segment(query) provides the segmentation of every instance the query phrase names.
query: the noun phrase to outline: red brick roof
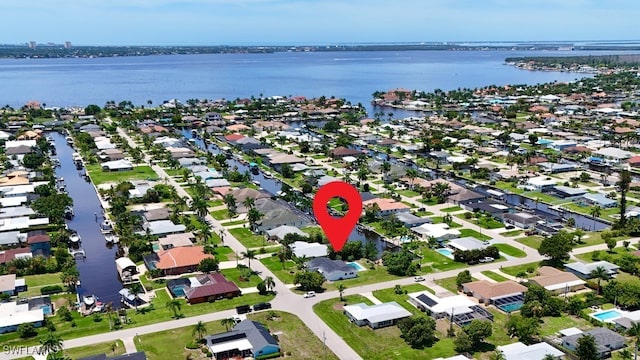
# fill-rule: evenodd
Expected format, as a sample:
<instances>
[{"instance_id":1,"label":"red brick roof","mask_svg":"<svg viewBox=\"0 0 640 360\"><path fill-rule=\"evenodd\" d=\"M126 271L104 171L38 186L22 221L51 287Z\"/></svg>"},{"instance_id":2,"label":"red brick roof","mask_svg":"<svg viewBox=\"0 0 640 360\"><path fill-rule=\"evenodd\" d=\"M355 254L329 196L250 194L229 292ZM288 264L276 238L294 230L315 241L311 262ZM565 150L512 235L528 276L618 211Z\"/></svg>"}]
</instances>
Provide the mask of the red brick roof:
<instances>
[{"instance_id":1,"label":"red brick roof","mask_svg":"<svg viewBox=\"0 0 640 360\"><path fill-rule=\"evenodd\" d=\"M234 141L234 142L243 138L244 138L244 136L240 134L229 134L231 135L226 135L225 138L228 141Z\"/></svg>"},{"instance_id":2,"label":"red brick roof","mask_svg":"<svg viewBox=\"0 0 640 360\"><path fill-rule=\"evenodd\" d=\"M30 244L48 242L50 242L50 236L46 234L41 234L43 235L37 235L31 236L27 238L27 243Z\"/></svg>"},{"instance_id":3,"label":"red brick roof","mask_svg":"<svg viewBox=\"0 0 640 360\"><path fill-rule=\"evenodd\" d=\"M206 258L214 258L214 256L209 254L205 254L203 246L195 246L193 247L179 247L161 251L157 253L159 260L156 264L157 269L167 270L168 269L198 265L200 261Z\"/></svg>"},{"instance_id":4,"label":"red brick roof","mask_svg":"<svg viewBox=\"0 0 640 360\"><path fill-rule=\"evenodd\" d=\"M6 263L12 261L17 256L15 255L31 253L29 248L18 248L16 249L12 249L4 251L0 251L0 264Z\"/></svg>"}]
</instances>

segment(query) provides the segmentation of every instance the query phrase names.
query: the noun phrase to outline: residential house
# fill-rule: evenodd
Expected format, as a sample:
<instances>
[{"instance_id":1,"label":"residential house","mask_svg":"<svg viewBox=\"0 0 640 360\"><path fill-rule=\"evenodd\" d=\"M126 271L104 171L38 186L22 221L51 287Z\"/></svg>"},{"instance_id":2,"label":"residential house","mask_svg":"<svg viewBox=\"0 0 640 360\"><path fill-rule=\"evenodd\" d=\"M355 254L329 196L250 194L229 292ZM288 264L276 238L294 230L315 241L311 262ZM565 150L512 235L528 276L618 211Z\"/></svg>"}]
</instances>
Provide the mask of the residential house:
<instances>
[{"instance_id":1,"label":"residential house","mask_svg":"<svg viewBox=\"0 0 640 360\"><path fill-rule=\"evenodd\" d=\"M427 217L419 217L414 215L409 212L401 212L395 214L396 218L406 227L410 228L422 225L428 223L432 223L431 219Z\"/></svg>"},{"instance_id":2,"label":"residential house","mask_svg":"<svg viewBox=\"0 0 640 360\"><path fill-rule=\"evenodd\" d=\"M260 358L274 356L280 352L280 347L276 339L270 334L268 329L260 323L250 320L244 320L233 327L231 331L205 337L206 345L216 360L224 360L234 358Z\"/></svg>"},{"instance_id":3,"label":"residential house","mask_svg":"<svg viewBox=\"0 0 640 360\"><path fill-rule=\"evenodd\" d=\"M456 238L452 239L447 242L447 246L455 250L463 251L480 250L484 249L489 245L485 245L485 243L473 237L464 237L462 238Z\"/></svg>"},{"instance_id":4,"label":"residential house","mask_svg":"<svg viewBox=\"0 0 640 360\"><path fill-rule=\"evenodd\" d=\"M255 201L255 208L263 214L263 217L256 223L255 228L256 231L261 232L273 229L283 225L291 226L301 228L309 224L310 223L310 219L302 214L303 213L296 212L285 205L269 198L262 198Z\"/></svg>"},{"instance_id":5,"label":"residential house","mask_svg":"<svg viewBox=\"0 0 640 360\"><path fill-rule=\"evenodd\" d=\"M37 233L35 234L30 234L27 238L27 243L29 244L29 248L32 254L35 255L50 256L51 252L50 236L46 233L41 234Z\"/></svg>"},{"instance_id":6,"label":"residential house","mask_svg":"<svg viewBox=\"0 0 640 360\"><path fill-rule=\"evenodd\" d=\"M207 302L211 302L225 298L232 298L241 295L241 290L232 282L228 280L220 273L210 273L188 278L180 278L167 281L167 287L174 297L185 297L189 304L193 304Z\"/></svg>"},{"instance_id":7,"label":"residential house","mask_svg":"<svg viewBox=\"0 0 640 360\"><path fill-rule=\"evenodd\" d=\"M487 304L487 305L492 304L501 299L510 298L518 299L522 302L523 298L523 294L527 291L527 287L517 282L511 280L495 283L484 280L480 280L463 284L463 292L472 296L479 300L479 302Z\"/></svg>"},{"instance_id":8,"label":"residential house","mask_svg":"<svg viewBox=\"0 0 640 360\"><path fill-rule=\"evenodd\" d=\"M318 257L307 262L307 269L318 272L324 276L327 281L334 281L355 278L357 275L357 271L352 267L348 265L343 261L339 260L333 260L323 257Z\"/></svg>"},{"instance_id":9,"label":"residential house","mask_svg":"<svg viewBox=\"0 0 640 360\"><path fill-rule=\"evenodd\" d=\"M126 160L122 159L123 160L118 160L105 162L101 164L101 168L105 171L127 171L132 170L134 166L131 161Z\"/></svg>"},{"instance_id":10,"label":"residential house","mask_svg":"<svg viewBox=\"0 0 640 360\"><path fill-rule=\"evenodd\" d=\"M195 239L195 235L191 232L187 232L185 233L169 234L165 236L158 239L158 243L163 250L166 250L177 247L184 247L193 246Z\"/></svg>"},{"instance_id":11,"label":"residential house","mask_svg":"<svg viewBox=\"0 0 640 360\"><path fill-rule=\"evenodd\" d=\"M519 212L517 213L510 213L504 214L503 218L505 223L513 225L523 229L528 229L533 227L540 221L542 221L542 218L536 215L531 214L523 212Z\"/></svg>"},{"instance_id":12,"label":"residential house","mask_svg":"<svg viewBox=\"0 0 640 360\"><path fill-rule=\"evenodd\" d=\"M309 243L301 241L296 241L289 246L295 256L299 258L303 258L304 257L309 258L322 257L327 256L328 250L328 246L324 244L316 243Z\"/></svg>"},{"instance_id":13,"label":"residential house","mask_svg":"<svg viewBox=\"0 0 640 360\"><path fill-rule=\"evenodd\" d=\"M496 347L504 356L504 360L539 360L548 359L550 355L555 359L560 359L564 357L564 353L545 342L535 343L537 344L526 345L520 342L509 344Z\"/></svg>"},{"instance_id":14,"label":"residential house","mask_svg":"<svg viewBox=\"0 0 640 360\"><path fill-rule=\"evenodd\" d=\"M156 221L144 222L143 227L144 231L143 234L148 232L151 235L162 235L180 233L184 232L186 230L186 226L181 224L176 224L169 220L158 220Z\"/></svg>"},{"instance_id":15,"label":"residential house","mask_svg":"<svg viewBox=\"0 0 640 360\"><path fill-rule=\"evenodd\" d=\"M578 345L578 341L582 336L589 335L594 336L599 358L610 358L611 352L623 348L625 345L625 337L607 328L602 328L600 327L577 334L566 336L562 338L562 346L571 351L576 351Z\"/></svg>"},{"instance_id":16,"label":"residential house","mask_svg":"<svg viewBox=\"0 0 640 360\"><path fill-rule=\"evenodd\" d=\"M493 316L492 314L464 295L456 295L441 298L427 291L408 293L408 301L420 310L425 312L436 320L441 319L451 319L460 326L468 324L473 320L488 320L493 321Z\"/></svg>"},{"instance_id":17,"label":"residential house","mask_svg":"<svg viewBox=\"0 0 640 360\"><path fill-rule=\"evenodd\" d=\"M395 325L400 320L411 316L412 314L394 301L390 302L373 305L368 305L364 303L360 303L344 306L343 310L345 315L349 318L349 320L359 326L368 326L373 329L375 329Z\"/></svg>"},{"instance_id":18,"label":"residential house","mask_svg":"<svg viewBox=\"0 0 640 360\"><path fill-rule=\"evenodd\" d=\"M0 247L13 247L18 245L27 241L27 234L21 233L18 231L9 231L0 233Z\"/></svg>"},{"instance_id":19,"label":"residential house","mask_svg":"<svg viewBox=\"0 0 640 360\"><path fill-rule=\"evenodd\" d=\"M594 155L605 159L609 162L614 164L622 162L630 158L634 155L632 152L626 151L618 148L610 147L604 147L592 153Z\"/></svg>"},{"instance_id":20,"label":"residential house","mask_svg":"<svg viewBox=\"0 0 640 360\"><path fill-rule=\"evenodd\" d=\"M426 241L432 238L440 242L461 236L459 230L450 228L446 223L432 224L430 223L426 223L419 226L411 228L411 231L415 233L424 240Z\"/></svg>"},{"instance_id":21,"label":"residential house","mask_svg":"<svg viewBox=\"0 0 640 360\"><path fill-rule=\"evenodd\" d=\"M329 152L330 156L334 158L343 158L346 156L357 156L361 154L361 151L344 147L338 147L334 149L333 149Z\"/></svg>"},{"instance_id":22,"label":"residential house","mask_svg":"<svg viewBox=\"0 0 640 360\"><path fill-rule=\"evenodd\" d=\"M124 159L124 154L121 150L114 148L100 151L98 154L98 156L101 160L106 161L113 161L120 160Z\"/></svg>"},{"instance_id":23,"label":"residential house","mask_svg":"<svg viewBox=\"0 0 640 360\"><path fill-rule=\"evenodd\" d=\"M44 322L44 314L43 309L30 309L28 303L7 302L5 303L0 303L0 334L2 334L16 331L21 324L28 323L32 324L36 328L43 326Z\"/></svg>"},{"instance_id":24,"label":"residential house","mask_svg":"<svg viewBox=\"0 0 640 360\"><path fill-rule=\"evenodd\" d=\"M407 205L401 202L386 198L375 198L370 200L362 202L363 210L370 206L375 206L376 204L379 209L377 213L379 216L385 216L404 212L407 213L412 209Z\"/></svg>"},{"instance_id":25,"label":"residential house","mask_svg":"<svg viewBox=\"0 0 640 360\"><path fill-rule=\"evenodd\" d=\"M558 197L565 199L576 199L581 197L588 192L586 189L569 187L567 186L555 186L553 189L553 193Z\"/></svg>"},{"instance_id":26,"label":"residential house","mask_svg":"<svg viewBox=\"0 0 640 360\"><path fill-rule=\"evenodd\" d=\"M553 188L557 185L556 180L548 177L542 176L537 176L539 177L534 177L527 180L525 187L526 190L535 191L542 191Z\"/></svg>"},{"instance_id":27,"label":"residential house","mask_svg":"<svg viewBox=\"0 0 640 360\"><path fill-rule=\"evenodd\" d=\"M130 353L108 357L106 354L102 354L94 355L86 357L78 358L78 360L147 360L146 354L142 351L138 352Z\"/></svg>"},{"instance_id":28,"label":"residential house","mask_svg":"<svg viewBox=\"0 0 640 360\"><path fill-rule=\"evenodd\" d=\"M287 234L296 234L304 237L308 237L309 235L298 228L294 226L283 225L278 227L268 230L266 232L270 239L275 239L279 241L283 240Z\"/></svg>"},{"instance_id":29,"label":"residential house","mask_svg":"<svg viewBox=\"0 0 640 360\"><path fill-rule=\"evenodd\" d=\"M611 199L600 193L587 193L582 196L586 203L593 205L597 205L603 208L611 208L619 206L615 199Z\"/></svg>"},{"instance_id":30,"label":"residential house","mask_svg":"<svg viewBox=\"0 0 640 360\"><path fill-rule=\"evenodd\" d=\"M614 277L618 272L619 266L618 266L607 261L597 261L595 262L587 263L577 262L565 264L565 269L570 272L583 279L591 279L593 271L600 267L604 269L609 277Z\"/></svg>"},{"instance_id":31,"label":"residential house","mask_svg":"<svg viewBox=\"0 0 640 360\"><path fill-rule=\"evenodd\" d=\"M585 288L586 282L572 273L563 271L547 266L543 266L538 269L538 276L528 279L529 283L535 284L540 286L555 294L561 294L581 290Z\"/></svg>"},{"instance_id":32,"label":"residential house","mask_svg":"<svg viewBox=\"0 0 640 360\"><path fill-rule=\"evenodd\" d=\"M204 246L194 246L192 247L179 247L160 251L143 256L145 264L149 270L153 270L157 269L162 271L164 275L179 275L184 273L196 271L199 263L204 259L209 258L214 258L214 256L209 254L204 253Z\"/></svg>"},{"instance_id":33,"label":"residential house","mask_svg":"<svg viewBox=\"0 0 640 360\"><path fill-rule=\"evenodd\" d=\"M234 197L236 205L236 211L239 213L245 213L249 210L244 205L246 199L249 198L256 200L264 198L271 198L270 194L250 188L241 188L233 190L229 193Z\"/></svg>"},{"instance_id":34,"label":"residential house","mask_svg":"<svg viewBox=\"0 0 640 360\"><path fill-rule=\"evenodd\" d=\"M131 281L132 276L138 272L137 266L132 260L127 257L120 257L115 260L116 264L116 268L120 277L124 281Z\"/></svg>"},{"instance_id":35,"label":"residential house","mask_svg":"<svg viewBox=\"0 0 640 360\"><path fill-rule=\"evenodd\" d=\"M28 258L34 257L28 248L15 248L17 249L0 250L0 264L5 264L10 262L15 259Z\"/></svg>"},{"instance_id":36,"label":"residential house","mask_svg":"<svg viewBox=\"0 0 640 360\"><path fill-rule=\"evenodd\" d=\"M17 279L15 274L9 274L7 275L0 275L0 294L5 294L11 296L16 296L19 292L23 292L27 291L27 286L24 278Z\"/></svg>"}]
</instances>

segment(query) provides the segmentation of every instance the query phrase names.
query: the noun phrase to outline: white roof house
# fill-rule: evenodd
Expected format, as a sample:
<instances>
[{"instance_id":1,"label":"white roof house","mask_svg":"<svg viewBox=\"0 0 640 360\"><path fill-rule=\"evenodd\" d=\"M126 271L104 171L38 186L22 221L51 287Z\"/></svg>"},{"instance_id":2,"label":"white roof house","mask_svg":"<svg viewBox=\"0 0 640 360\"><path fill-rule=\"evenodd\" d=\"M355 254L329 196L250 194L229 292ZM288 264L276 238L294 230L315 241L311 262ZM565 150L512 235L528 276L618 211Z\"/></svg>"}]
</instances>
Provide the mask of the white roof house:
<instances>
[{"instance_id":1,"label":"white roof house","mask_svg":"<svg viewBox=\"0 0 640 360\"><path fill-rule=\"evenodd\" d=\"M279 240L283 240L286 235L292 233L296 234L301 236L308 237L308 234L304 232L295 226L283 225L270 230L266 231L269 236L270 237L274 237L278 239Z\"/></svg>"},{"instance_id":2,"label":"white roof house","mask_svg":"<svg viewBox=\"0 0 640 360\"><path fill-rule=\"evenodd\" d=\"M117 160L113 161L105 162L101 164L101 168L104 170L114 171L127 170L131 170L133 169L133 165L131 161L122 159L121 160Z\"/></svg>"},{"instance_id":3,"label":"white roof house","mask_svg":"<svg viewBox=\"0 0 640 360\"><path fill-rule=\"evenodd\" d=\"M9 141L5 141L5 148L7 149L15 147L23 146L30 147L34 147L38 146L36 140L13 140Z\"/></svg>"},{"instance_id":4,"label":"white roof house","mask_svg":"<svg viewBox=\"0 0 640 360\"><path fill-rule=\"evenodd\" d=\"M169 220L160 220L156 221L153 221L143 224L143 229L148 230L151 235L160 235L165 234L180 233L186 231L186 226L181 224L176 224Z\"/></svg>"},{"instance_id":5,"label":"white roof house","mask_svg":"<svg viewBox=\"0 0 640 360\"><path fill-rule=\"evenodd\" d=\"M488 246L481 241L473 237L464 237L462 238L458 238L450 240L447 245L452 248L457 249L463 251L467 251L477 249L484 249Z\"/></svg>"},{"instance_id":6,"label":"white roof house","mask_svg":"<svg viewBox=\"0 0 640 360\"><path fill-rule=\"evenodd\" d=\"M290 245L292 251L296 257L305 257L309 258L316 257L322 257L327 255L328 249L327 245L322 244L318 243L309 243L301 241L297 241Z\"/></svg>"},{"instance_id":7,"label":"white roof house","mask_svg":"<svg viewBox=\"0 0 640 360\"><path fill-rule=\"evenodd\" d=\"M528 346L520 342L496 347L497 349L503 353L506 360L542 360L547 355L551 355L557 358L564 356L564 353L545 342L529 345Z\"/></svg>"},{"instance_id":8,"label":"white roof house","mask_svg":"<svg viewBox=\"0 0 640 360\"><path fill-rule=\"evenodd\" d=\"M15 302L9 302L7 303L0 303L0 333L15 331L20 324L25 323L41 323L44 319L43 309L40 308L29 311L29 304L18 304Z\"/></svg>"},{"instance_id":9,"label":"white roof house","mask_svg":"<svg viewBox=\"0 0 640 360\"><path fill-rule=\"evenodd\" d=\"M565 264L565 268L580 277L585 278L590 278L592 271L600 267L604 268L608 275L613 275L618 272L619 266L606 261L599 261L595 262L587 263L577 262Z\"/></svg>"},{"instance_id":10,"label":"white roof house","mask_svg":"<svg viewBox=\"0 0 640 360\"><path fill-rule=\"evenodd\" d=\"M424 239L428 239L432 237L440 241L455 238L460 236L460 232L458 230L449 228L449 226L445 223L433 224L428 223L424 224L410 229L419 235Z\"/></svg>"},{"instance_id":11,"label":"white roof house","mask_svg":"<svg viewBox=\"0 0 640 360\"><path fill-rule=\"evenodd\" d=\"M421 292L409 293L409 302L415 306L424 308L424 309L436 314L446 314L449 316L453 314L459 314L470 313L474 311L471 307L475 306L478 304L465 295L457 295L441 298L427 291L423 291Z\"/></svg>"},{"instance_id":12,"label":"white roof house","mask_svg":"<svg viewBox=\"0 0 640 360\"><path fill-rule=\"evenodd\" d=\"M557 185L556 182L557 180L544 176L537 176L539 177L534 177L527 180L527 185L530 186L536 190L539 191L545 188L552 187Z\"/></svg>"},{"instance_id":13,"label":"white roof house","mask_svg":"<svg viewBox=\"0 0 640 360\"><path fill-rule=\"evenodd\" d=\"M411 316L412 314L394 301L375 305L369 305L362 303L344 306L343 310L350 320L360 326L367 325L374 329L395 324L399 320Z\"/></svg>"},{"instance_id":14,"label":"white roof house","mask_svg":"<svg viewBox=\"0 0 640 360\"><path fill-rule=\"evenodd\" d=\"M593 155L601 156L607 158L618 160L622 160L630 158L633 156L633 153L628 151L613 147L605 147L593 152Z\"/></svg>"}]
</instances>

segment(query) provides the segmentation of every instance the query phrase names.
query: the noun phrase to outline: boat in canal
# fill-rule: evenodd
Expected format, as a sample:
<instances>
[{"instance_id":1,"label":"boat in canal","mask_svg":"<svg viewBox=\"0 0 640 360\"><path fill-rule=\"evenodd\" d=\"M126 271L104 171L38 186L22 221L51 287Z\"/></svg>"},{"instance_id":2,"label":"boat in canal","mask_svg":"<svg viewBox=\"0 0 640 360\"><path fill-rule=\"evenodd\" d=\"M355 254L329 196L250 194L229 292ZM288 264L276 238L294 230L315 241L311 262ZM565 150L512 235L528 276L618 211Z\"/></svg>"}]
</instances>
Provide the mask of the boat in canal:
<instances>
[{"instance_id":1,"label":"boat in canal","mask_svg":"<svg viewBox=\"0 0 640 360\"><path fill-rule=\"evenodd\" d=\"M112 223L108 220L104 220L101 224L100 226L100 230L102 234L108 234L112 233L113 229Z\"/></svg>"},{"instance_id":2,"label":"boat in canal","mask_svg":"<svg viewBox=\"0 0 640 360\"><path fill-rule=\"evenodd\" d=\"M119 239L117 235L113 234L105 234L105 239L106 243L111 244L115 244L119 243Z\"/></svg>"},{"instance_id":3,"label":"boat in canal","mask_svg":"<svg viewBox=\"0 0 640 360\"><path fill-rule=\"evenodd\" d=\"M65 139L67 143L67 144L72 145L73 145L73 137L69 136L68 135Z\"/></svg>"},{"instance_id":4,"label":"boat in canal","mask_svg":"<svg viewBox=\"0 0 640 360\"><path fill-rule=\"evenodd\" d=\"M67 206L66 208L65 206L64 215L65 219L70 220L75 216L74 211L72 206Z\"/></svg>"},{"instance_id":5,"label":"boat in canal","mask_svg":"<svg viewBox=\"0 0 640 360\"><path fill-rule=\"evenodd\" d=\"M78 233L74 231L74 233L73 231L69 237L70 242L74 244L77 244L81 242L81 238L79 234Z\"/></svg>"},{"instance_id":6,"label":"boat in canal","mask_svg":"<svg viewBox=\"0 0 640 360\"><path fill-rule=\"evenodd\" d=\"M97 299L98 298L94 295L83 296L83 302L87 307L91 307L95 305Z\"/></svg>"}]
</instances>

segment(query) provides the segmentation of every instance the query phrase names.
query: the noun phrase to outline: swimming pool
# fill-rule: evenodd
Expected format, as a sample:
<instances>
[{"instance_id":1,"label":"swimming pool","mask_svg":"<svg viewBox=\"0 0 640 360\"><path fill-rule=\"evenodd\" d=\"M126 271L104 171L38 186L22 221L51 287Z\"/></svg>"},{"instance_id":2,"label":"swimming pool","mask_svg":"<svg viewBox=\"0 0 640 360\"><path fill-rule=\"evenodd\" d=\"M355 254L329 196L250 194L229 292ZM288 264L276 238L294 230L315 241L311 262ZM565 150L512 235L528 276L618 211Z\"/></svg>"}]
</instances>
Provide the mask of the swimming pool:
<instances>
[{"instance_id":1,"label":"swimming pool","mask_svg":"<svg viewBox=\"0 0 640 360\"><path fill-rule=\"evenodd\" d=\"M184 285L177 285L179 286L175 286L170 290L172 290L171 292L173 293L175 297L181 297L185 296L185 290L186 286Z\"/></svg>"},{"instance_id":2,"label":"swimming pool","mask_svg":"<svg viewBox=\"0 0 640 360\"><path fill-rule=\"evenodd\" d=\"M442 248L438 249L436 249L436 251L444 256L445 256L452 259L454 258L453 253L450 249Z\"/></svg>"},{"instance_id":3,"label":"swimming pool","mask_svg":"<svg viewBox=\"0 0 640 360\"><path fill-rule=\"evenodd\" d=\"M357 271L361 271L366 270L365 268L356 262L348 262L345 264L353 268Z\"/></svg>"},{"instance_id":4,"label":"swimming pool","mask_svg":"<svg viewBox=\"0 0 640 360\"><path fill-rule=\"evenodd\" d=\"M523 302L513 302L515 303L511 303L502 305L498 305L498 309L499 308L503 311L509 313L515 311L517 311L521 309L523 305Z\"/></svg>"},{"instance_id":5,"label":"swimming pool","mask_svg":"<svg viewBox=\"0 0 640 360\"><path fill-rule=\"evenodd\" d=\"M614 309L610 310L602 311L600 312L591 314L589 315L601 321L606 322L622 317L623 314L619 311Z\"/></svg>"}]
</instances>

